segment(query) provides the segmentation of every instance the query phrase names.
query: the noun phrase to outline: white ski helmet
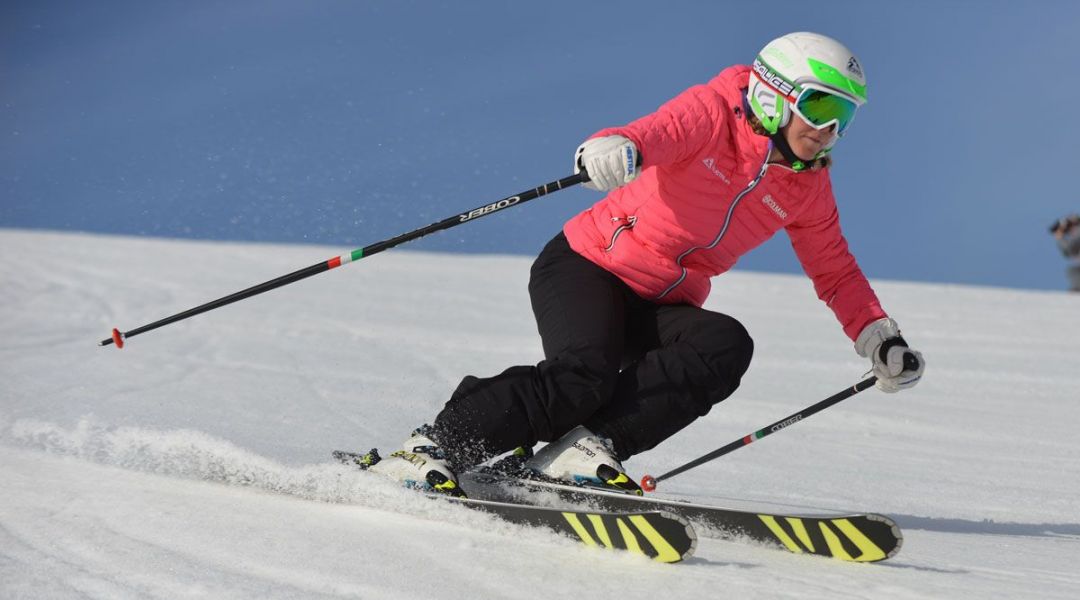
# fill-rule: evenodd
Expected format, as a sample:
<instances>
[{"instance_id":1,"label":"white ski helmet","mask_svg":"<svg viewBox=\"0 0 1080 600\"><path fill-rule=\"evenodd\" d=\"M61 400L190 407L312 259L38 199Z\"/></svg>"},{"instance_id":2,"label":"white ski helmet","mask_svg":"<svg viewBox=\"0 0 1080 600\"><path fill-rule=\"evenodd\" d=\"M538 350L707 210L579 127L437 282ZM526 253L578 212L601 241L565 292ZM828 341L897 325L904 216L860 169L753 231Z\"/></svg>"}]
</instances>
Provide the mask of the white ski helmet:
<instances>
[{"instance_id":1,"label":"white ski helmet","mask_svg":"<svg viewBox=\"0 0 1080 600\"><path fill-rule=\"evenodd\" d=\"M788 34L769 42L755 59L746 97L753 113L771 136L790 122L793 111L818 129L836 125L836 136L818 156L824 155L849 126L857 108L866 102L866 80L861 64L850 50L834 39L816 33L799 32Z\"/></svg>"}]
</instances>

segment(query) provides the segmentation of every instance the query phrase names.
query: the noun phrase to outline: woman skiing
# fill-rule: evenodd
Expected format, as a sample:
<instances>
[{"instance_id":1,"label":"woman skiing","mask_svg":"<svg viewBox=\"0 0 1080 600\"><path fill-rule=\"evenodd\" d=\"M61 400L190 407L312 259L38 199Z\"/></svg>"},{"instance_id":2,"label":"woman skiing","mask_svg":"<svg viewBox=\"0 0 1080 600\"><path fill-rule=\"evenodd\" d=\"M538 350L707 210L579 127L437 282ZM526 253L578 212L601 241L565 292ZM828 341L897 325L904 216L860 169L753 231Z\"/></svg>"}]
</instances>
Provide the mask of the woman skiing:
<instances>
[{"instance_id":1,"label":"woman skiing","mask_svg":"<svg viewBox=\"0 0 1080 600\"><path fill-rule=\"evenodd\" d=\"M507 451L550 442L524 464L534 472L556 478L592 482L638 491L620 463L665 441L733 393L750 363L754 342L735 318L701 308L710 291L710 278L731 269L738 258L784 228L820 299L833 311L858 354L871 360L878 387L890 393L916 385L925 367L920 354L908 348L895 321L887 316L848 248L840 228L829 176L829 151L846 132L866 96L866 80L857 57L837 41L814 33L791 33L768 43L751 66L730 66L706 84L691 87L652 113L627 125L598 131L575 151L575 172L585 171L591 180L586 186L610 193L595 205L569 220L532 266L529 292L546 358L538 364L512 367L490 378L465 377L431 425L418 428L399 450L370 469L412 485L460 495L454 474ZM904 368L904 353L916 357L918 368Z\"/></svg>"}]
</instances>

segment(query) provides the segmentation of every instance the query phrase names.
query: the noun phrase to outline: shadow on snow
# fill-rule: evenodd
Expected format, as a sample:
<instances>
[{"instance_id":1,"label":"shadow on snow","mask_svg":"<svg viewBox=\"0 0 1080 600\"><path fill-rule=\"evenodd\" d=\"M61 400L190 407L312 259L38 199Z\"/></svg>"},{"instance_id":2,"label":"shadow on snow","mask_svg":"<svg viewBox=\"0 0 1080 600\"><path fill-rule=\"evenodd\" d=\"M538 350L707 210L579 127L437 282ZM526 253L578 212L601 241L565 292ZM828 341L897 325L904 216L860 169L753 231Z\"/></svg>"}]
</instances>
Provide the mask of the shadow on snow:
<instances>
[{"instance_id":1,"label":"shadow on snow","mask_svg":"<svg viewBox=\"0 0 1080 600\"><path fill-rule=\"evenodd\" d=\"M889 515L905 530L921 530L951 533L1045 537L1074 536L1080 539L1080 524L1072 523L1030 523L998 522L988 519L979 521L965 519L924 517L909 515Z\"/></svg>"}]
</instances>

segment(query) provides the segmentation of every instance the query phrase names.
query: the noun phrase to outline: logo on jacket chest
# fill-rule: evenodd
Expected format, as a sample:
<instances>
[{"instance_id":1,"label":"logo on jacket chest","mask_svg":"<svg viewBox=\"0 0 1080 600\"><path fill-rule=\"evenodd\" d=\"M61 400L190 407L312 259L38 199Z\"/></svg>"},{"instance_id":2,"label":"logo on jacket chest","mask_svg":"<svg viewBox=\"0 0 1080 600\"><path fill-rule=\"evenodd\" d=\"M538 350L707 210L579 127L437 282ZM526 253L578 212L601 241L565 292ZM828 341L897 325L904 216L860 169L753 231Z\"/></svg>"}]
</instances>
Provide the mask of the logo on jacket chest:
<instances>
[{"instance_id":1,"label":"logo on jacket chest","mask_svg":"<svg viewBox=\"0 0 1080 600\"><path fill-rule=\"evenodd\" d=\"M765 194L761 199L762 203L769 208L784 221L788 218L788 214L787 210L777 203L770 194Z\"/></svg>"},{"instance_id":2,"label":"logo on jacket chest","mask_svg":"<svg viewBox=\"0 0 1080 600\"><path fill-rule=\"evenodd\" d=\"M710 157L703 160L702 162L710 171L714 175L722 180L727 185L731 185L731 182L728 176L723 173L716 165L714 158Z\"/></svg>"}]
</instances>

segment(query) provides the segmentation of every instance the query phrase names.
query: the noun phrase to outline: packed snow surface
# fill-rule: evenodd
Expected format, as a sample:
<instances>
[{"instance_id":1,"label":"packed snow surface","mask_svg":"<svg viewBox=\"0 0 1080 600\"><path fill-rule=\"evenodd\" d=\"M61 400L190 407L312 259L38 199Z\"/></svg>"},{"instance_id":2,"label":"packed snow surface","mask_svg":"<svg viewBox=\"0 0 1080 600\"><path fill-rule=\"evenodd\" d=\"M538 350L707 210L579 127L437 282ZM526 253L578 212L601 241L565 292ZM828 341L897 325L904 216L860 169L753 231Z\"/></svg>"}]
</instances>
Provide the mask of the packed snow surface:
<instances>
[{"instance_id":1,"label":"packed snow surface","mask_svg":"<svg viewBox=\"0 0 1080 600\"><path fill-rule=\"evenodd\" d=\"M547 532L523 528L427 499L332 462L330 450L397 446L413 427L431 419L464 374L488 375L542 358L526 293L529 259L393 251L129 340L124 350L96 346L115 326L124 331L342 253L349 248L212 243L0 230L0 598L548 598L579 597L658 598L726 597L789 598L1076 598L1080 583L1080 295L874 281L882 302L930 364L918 388L891 396L872 389L748 447L661 484L658 494L702 502L812 511L873 511L893 516L905 531L902 553L887 562L862 566L703 537L694 559L665 566L628 554L592 549ZM756 358L737 393L677 436L627 464L633 474L660 474L854 384L868 369L803 277L734 272L718 278L707 307L739 317L756 339Z\"/></svg>"}]
</instances>

